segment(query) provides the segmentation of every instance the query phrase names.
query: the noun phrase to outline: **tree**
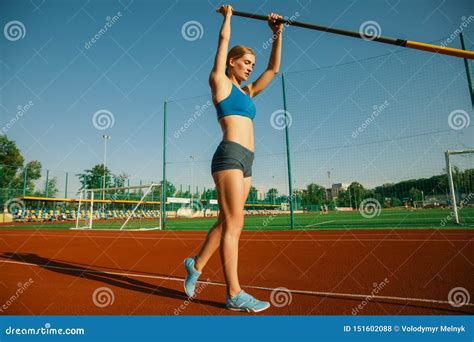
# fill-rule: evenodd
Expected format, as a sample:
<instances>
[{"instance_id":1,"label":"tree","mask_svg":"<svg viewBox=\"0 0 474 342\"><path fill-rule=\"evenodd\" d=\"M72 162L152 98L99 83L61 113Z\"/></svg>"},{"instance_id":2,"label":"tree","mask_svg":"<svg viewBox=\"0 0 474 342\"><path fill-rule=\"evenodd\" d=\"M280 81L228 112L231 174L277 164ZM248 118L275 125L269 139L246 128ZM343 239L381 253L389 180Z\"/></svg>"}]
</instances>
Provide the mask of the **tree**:
<instances>
[{"instance_id":1,"label":"tree","mask_svg":"<svg viewBox=\"0 0 474 342\"><path fill-rule=\"evenodd\" d=\"M19 170L23 167L24 159L17 147L15 142L10 140L4 135L0 135L0 165L1 169L0 176L0 188L10 188Z\"/></svg>"},{"instance_id":2,"label":"tree","mask_svg":"<svg viewBox=\"0 0 474 342\"><path fill-rule=\"evenodd\" d=\"M421 191L417 189L412 187L409 191L409 195L410 197L413 201L421 201L422 199L422 193Z\"/></svg>"},{"instance_id":3,"label":"tree","mask_svg":"<svg viewBox=\"0 0 474 342\"><path fill-rule=\"evenodd\" d=\"M251 203L256 203L257 201L257 195L258 191L255 186L251 186L249 190L249 195L248 193L247 201Z\"/></svg>"},{"instance_id":4,"label":"tree","mask_svg":"<svg viewBox=\"0 0 474 342\"><path fill-rule=\"evenodd\" d=\"M166 184L166 198L174 196L176 192L176 188L171 182L167 180L165 184ZM154 187L153 192L153 198L157 200L161 200L162 188L162 186L158 186L160 187ZM162 184L162 182L159 183Z\"/></svg>"},{"instance_id":5,"label":"tree","mask_svg":"<svg viewBox=\"0 0 474 342\"><path fill-rule=\"evenodd\" d=\"M402 206L402 204L401 200L396 197L392 197L390 201L390 206L393 207L397 207Z\"/></svg>"},{"instance_id":6,"label":"tree","mask_svg":"<svg viewBox=\"0 0 474 342\"><path fill-rule=\"evenodd\" d=\"M278 190L275 188L270 188L266 194L266 201L273 203L274 203L278 195Z\"/></svg>"},{"instance_id":7,"label":"tree","mask_svg":"<svg viewBox=\"0 0 474 342\"><path fill-rule=\"evenodd\" d=\"M29 195L34 193L35 187L35 181L41 178L41 172L42 166L39 161L34 160L29 162L26 167L21 169L21 170L17 175L13 183L16 189L22 189L25 185L25 170L26 172L26 194Z\"/></svg>"},{"instance_id":8,"label":"tree","mask_svg":"<svg viewBox=\"0 0 474 342\"><path fill-rule=\"evenodd\" d=\"M336 201L336 205L340 207L349 207L353 204L352 203L349 196L351 196L350 195L349 191L340 190Z\"/></svg>"},{"instance_id":9,"label":"tree","mask_svg":"<svg viewBox=\"0 0 474 342\"><path fill-rule=\"evenodd\" d=\"M353 207L357 208L362 200L366 198L366 194L367 190L359 183L357 182L353 182L349 185L348 190L349 194L351 197L351 202L353 205Z\"/></svg>"},{"instance_id":10,"label":"tree","mask_svg":"<svg viewBox=\"0 0 474 342\"><path fill-rule=\"evenodd\" d=\"M302 205L320 205L324 203L326 196L326 189L318 184L312 183L306 186L308 187L302 192Z\"/></svg>"},{"instance_id":11,"label":"tree","mask_svg":"<svg viewBox=\"0 0 474 342\"><path fill-rule=\"evenodd\" d=\"M183 198L190 198L191 196L191 192L188 190L190 189L183 191L181 189L177 191L176 191L174 195L174 197Z\"/></svg>"},{"instance_id":12,"label":"tree","mask_svg":"<svg viewBox=\"0 0 474 342\"><path fill-rule=\"evenodd\" d=\"M102 164L98 164L91 169L85 170L84 173L76 174L79 178L81 185L80 190L87 189L108 188L113 186L112 180L112 174L110 170ZM105 185L104 182L104 174L105 176Z\"/></svg>"},{"instance_id":13,"label":"tree","mask_svg":"<svg viewBox=\"0 0 474 342\"><path fill-rule=\"evenodd\" d=\"M204 199L208 200L211 199L217 199L217 192L215 188L211 189L208 189L203 193L201 198Z\"/></svg>"},{"instance_id":14,"label":"tree","mask_svg":"<svg viewBox=\"0 0 474 342\"><path fill-rule=\"evenodd\" d=\"M49 178L47 183L47 187L46 189L46 184L43 184L43 188L41 190L33 192L32 195L34 196L43 197L47 197L52 198L50 197L55 197L59 190L58 191L57 182L57 177L51 177L53 178Z\"/></svg>"},{"instance_id":15,"label":"tree","mask_svg":"<svg viewBox=\"0 0 474 342\"><path fill-rule=\"evenodd\" d=\"M282 203L290 203L291 199L292 200L295 210L299 210L301 208L303 195L304 194L304 190L300 189L295 189L294 191L293 189L293 194L292 198L289 196L284 196L281 202Z\"/></svg>"},{"instance_id":16,"label":"tree","mask_svg":"<svg viewBox=\"0 0 474 342\"><path fill-rule=\"evenodd\" d=\"M129 175L124 172L120 173L122 174L116 175L114 177L114 187L124 187L128 186L127 181L127 180L129 177Z\"/></svg>"},{"instance_id":17,"label":"tree","mask_svg":"<svg viewBox=\"0 0 474 342\"><path fill-rule=\"evenodd\" d=\"M0 135L0 188L1 192L0 197L0 202L5 198L9 199L9 198L23 195L23 193L30 194L34 193L35 181L41 177L41 163L35 160L31 161L24 168L24 158L22 155L15 142L10 140L5 135ZM24 189L25 185L25 169L26 171L26 189Z\"/></svg>"}]
</instances>

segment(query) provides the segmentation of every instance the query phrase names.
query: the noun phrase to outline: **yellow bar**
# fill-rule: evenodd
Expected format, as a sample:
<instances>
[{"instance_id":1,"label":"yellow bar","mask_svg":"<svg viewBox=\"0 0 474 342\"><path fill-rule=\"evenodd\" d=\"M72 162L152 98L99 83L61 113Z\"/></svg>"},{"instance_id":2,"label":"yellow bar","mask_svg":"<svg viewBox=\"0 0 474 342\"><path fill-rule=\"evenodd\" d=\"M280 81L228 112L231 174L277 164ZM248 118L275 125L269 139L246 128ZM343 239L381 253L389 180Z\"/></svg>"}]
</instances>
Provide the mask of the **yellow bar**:
<instances>
[{"instance_id":1,"label":"yellow bar","mask_svg":"<svg viewBox=\"0 0 474 342\"><path fill-rule=\"evenodd\" d=\"M21 197L18 199L25 200L40 201L61 202L78 202L79 200L80 199L60 198L51 198L43 197L27 196L23 196L25 197ZM117 203L136 204L140 201L125 200L94 200L95 203ZM141 203L146 204L160 204L160 202L158 201L144 201ZM91 200L85 199L83 199L82 202L86 202L90 203Z\"/></svg>"},{"instance_id":2,"label":"yellow bar","mask_svg":"<svg viewBox=\"0 0 474 342\"><path fill-rule=\"evenodd\" d=\"M39 201L62 202L78 202L80 199L68 198L49 198L45 197L27 196L23 196L18 199L24 200ZM135 204L140 201L124 200L100 200L98 199L93 201L96 203L120 203ZM279 204L254 204L248 203L243 206L264 207L276 207L281 205ZM143 204L160 204L160 201L144 201ZM82 199L82 202L89 203L92 201L87 199Z\"/></svg>"},{"instance_id":3,"label":"yellow bar","mask_svg":"<svg viewBox=\"0 0 474 342\"><path fill-rule=\"evenodd\" d=\"M474 59L474 51L465 50L446 47L429 44L412 41L407 41L405 46L408 48L416 49L425 51L438 53L442 54L447 55L469 59Z\"/></svg>"},{"instance_id":4,"label":"yellow bar","mask_svg":"<svg viewBox=\"0 0 474 342\"><path fill-rule=\"evenodd\" d=\"M249 206L254 207L258 206L263 207L276 207L281 205L279 204L255 204L247 203L249 204L244 204L244 206Z\"/></svg>"},{"instance_id":5,"label":"yellow bar","mask_svg":"<svg viewBox=\"0 0 474 342\"><path fill-rule=\"evenodd\" d=\"M74 201L74 199L58 198L39 197L33 196L24 196L19 198L21 200L29 200L48 201L52 201L63 202Z\"/></svg>"}]
</instances>

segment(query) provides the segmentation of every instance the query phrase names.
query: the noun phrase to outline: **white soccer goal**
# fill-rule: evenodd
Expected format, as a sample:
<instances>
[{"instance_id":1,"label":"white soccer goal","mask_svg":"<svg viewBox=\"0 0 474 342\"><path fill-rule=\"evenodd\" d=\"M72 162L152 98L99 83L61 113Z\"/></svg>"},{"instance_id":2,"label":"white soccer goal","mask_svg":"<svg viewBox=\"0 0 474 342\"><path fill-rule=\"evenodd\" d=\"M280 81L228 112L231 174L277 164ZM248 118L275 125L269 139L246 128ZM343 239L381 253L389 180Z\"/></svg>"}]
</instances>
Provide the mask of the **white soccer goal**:
<instances>
[{"instance_id":1,"label":"white soccer goal","mask_svg":"<svg viewBox=\"0 0 474 342\"><path fill-rule=\"evenodd\" d=\"M445 152L446 164L446 169L448 177L448 183L450 195L450 200L453 211L452 210L453 221L458 224L474 225L474 149L467 149L465 150L449 150Z\"/></svg>"},{"instance_id":2,"label":"white soccer goal","mask_svg":"<svg viewBox=\"0 0 474 342\"><path fill-rule=\"evenodd\" d=\"M72 229L115 230L130 231L156 230L161 229L161 223L160 216L161 212L160 191L160 184L153 183L145 185L125 187L118 187L91 189L85 189L81 190L78 202L78 210L74 212L76 225Z\"/></svg>"}]
</instances>

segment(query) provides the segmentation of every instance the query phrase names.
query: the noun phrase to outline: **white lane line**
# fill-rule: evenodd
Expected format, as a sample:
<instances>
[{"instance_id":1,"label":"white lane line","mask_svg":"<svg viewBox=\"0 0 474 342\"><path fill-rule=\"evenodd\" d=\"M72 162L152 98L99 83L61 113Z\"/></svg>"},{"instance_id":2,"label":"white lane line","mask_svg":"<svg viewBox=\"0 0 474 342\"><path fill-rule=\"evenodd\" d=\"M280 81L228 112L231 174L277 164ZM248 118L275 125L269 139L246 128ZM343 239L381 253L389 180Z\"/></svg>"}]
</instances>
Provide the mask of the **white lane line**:
<instances>
[{"instance_id":1,"label":"white lane line","mask_svg":"<svg viewBox=\"0 0 474 342\"><path fill-rule=\"evenodd\" d=\"M241 237L239 241L264 242L339 242L350 242L365 241L369 242L371 241L375 242L379 241L388 242L464 242L474 242L474 238L468 239L456 239L452 238L446 239L432 239L428 240L424 239L408 238L404 239L396 238L339 238L317 238L297 239L289 238L284 240L283 236L280 238L264 238L260 237L256 238L245 237ZM79 239L77 238L98 239L111 239L118 240L122 239L145 240L164 240L179 241L183 240L190 241L203 241L204 235L200 237L134 237L126 236L120 237L109 235L111 236L92 235L74 236L66 235L43 234L36 236L40 238L51 237L57 237ZM20 234L5 234L2 236L25 236Z\"/></svg>"},{"instance_id":2,"label":"white lane line","mask_svg":"<svg viewBox=\"0 0 474 342\"><path fill-rule=\"evenodd\" d=\"M448 301L430 299L387 296L381 296L362 294L353 294L328 292L288 289L266 287L247 285L241 285L245 288L255 289L274 292L272 291L278 290L295 294L300 294L320 296L335 297L344 298L365 299L368 297L374 299L407 302L417 302L437 304L444 304L451 305L452 303ZM142 278L146 278L181 282L185 279L179 277L157 276L134 273L113 272L92 270L77 268L73 268L45 265L40 265L31 263L14 261L0 260L0 263L17 264L24 266L32 266L55 269L71 271L79 273L83 273L106 274ZM219 286L227 286L223 283L210 281L198 281L198 283ZM464 306L474 306L474 303L467 302Z\"/></svg>"}]
</instances>

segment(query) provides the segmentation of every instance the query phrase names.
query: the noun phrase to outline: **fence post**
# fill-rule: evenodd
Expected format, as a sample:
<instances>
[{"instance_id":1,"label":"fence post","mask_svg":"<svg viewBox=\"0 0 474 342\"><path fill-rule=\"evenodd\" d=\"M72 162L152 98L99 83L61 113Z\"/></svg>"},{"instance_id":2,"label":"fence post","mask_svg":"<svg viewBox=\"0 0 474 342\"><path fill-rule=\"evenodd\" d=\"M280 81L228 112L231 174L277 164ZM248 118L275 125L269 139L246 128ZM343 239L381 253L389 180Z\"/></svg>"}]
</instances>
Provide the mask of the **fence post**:
<instances>
[{"instance_id":1,"label":"fence post","mask_svg":"<svg viewBox=\"0 0 474 342\"><path fill-rule=\"evenodd\" d=\"M282 74L282 81L283 99L283 103L285 118L285 129L286 149L287 163L288 181L289 193L290 215L290 226L293 231L294 228L294 212L292 184L291 162L290 153L289 128L289 124L288 116L286 99L285 82L284 74Z\"/></svg>"},{"instance_id":2,"label":"fence post","mask_svg":"<svg viewBox=\"0 0 474 342\"><path fill-rule=\"evenodd\" d=\"M163 174L161 194L162 194L160 209L161 208L160 218L161 220L161 226L163 230L166 228L166 189L166 144L167 140L166 136L167 128L166 124L167 114L167 103L165 100L164 105L163 130L163 163L162 167L163 171L162 172Z\"/></svg>"},{"instance_id":3,"label":"fence post","mask_svg":"<svg viewBox=\"0 0 474 342\"><path fill-rule=\"evenodd\" d=\"M68 172L66 172L65 183L65 198L67 198L67 194L68 178Z\"/></svg>"},{"instance_id":4,"label":"fence post","mask_svg":"<svg viewBox=\"0 0 474 342\"><path fill-rule=\"evenodd\" d=\"M130 178L127 178L127 187L128 185L127 194L127 198L129 201L130 197L130 187L129 189L130 185Z\"/></svg>"}]
</instances>

